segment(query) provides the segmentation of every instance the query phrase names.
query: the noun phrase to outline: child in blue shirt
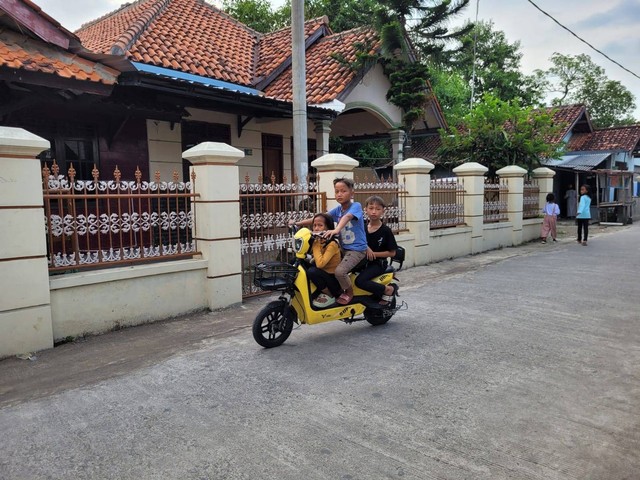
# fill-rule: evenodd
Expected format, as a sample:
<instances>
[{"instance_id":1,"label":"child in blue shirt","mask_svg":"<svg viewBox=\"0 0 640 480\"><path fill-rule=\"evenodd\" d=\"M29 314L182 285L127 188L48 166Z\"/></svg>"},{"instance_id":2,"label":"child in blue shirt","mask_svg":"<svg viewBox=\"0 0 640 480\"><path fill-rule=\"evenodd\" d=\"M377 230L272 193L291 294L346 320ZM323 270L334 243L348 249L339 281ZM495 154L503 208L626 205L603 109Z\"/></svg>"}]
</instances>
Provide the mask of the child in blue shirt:
<instances>
[{"instance_id":1,"label":"child in blue shirt","mask_svg":"<svg viewBox=\"0 0 640 480\"><path fill-rule=\"evenodd\" d=\"M352 202L354 190L354 182L347 178L339 178L334 180L335 199L340 205L329 211L329 215L333 218L337 225L335 229L327 231L325 235L328 239L339 234L344 255L342 260L336 269L335 276L344 291L337 299L337 303L344 305L350 303L353 298L353 288L349 275L350 271L366 257L367 245L362 206L359 202Z\"/></svg>"},{"instance_id":2,"label":"child in blue shirt","mask_svg":"<svg viewBox=\"0 0 640 480\"><path fill-rule=\"evenodd\" d=\"M577 221L577 242L585 246L587 245L588 235L588 227L591 216L590 211L591 199L589 193L589 189L588 185L582 185L580 188L580 198L576 217ZM584 231L584 238L582 234Z\"/></svg>"},{"instance_id":3,"label":"child in blue shirt","mask_svg":"<svg viewBox=\"0 0 640 480\"><path fill-rule=\"evenodd\" d=\"M338 178L333 181L334 186L335 198L339 205L328 212L336 224L335 228L325 232L324 237L328 239L339 235L341 246L344 254L341 262L335 270L335 276L343 292L337 299L338 304L345 305L351 302L353 298L353 288L349 275L350 271L366 257L367 244L362 205L358 202L352 202L354 191L354 181L348 178ZM310 218L295 223L299 226L308 226L313 222Z\"/></svg>"}]
</instances>

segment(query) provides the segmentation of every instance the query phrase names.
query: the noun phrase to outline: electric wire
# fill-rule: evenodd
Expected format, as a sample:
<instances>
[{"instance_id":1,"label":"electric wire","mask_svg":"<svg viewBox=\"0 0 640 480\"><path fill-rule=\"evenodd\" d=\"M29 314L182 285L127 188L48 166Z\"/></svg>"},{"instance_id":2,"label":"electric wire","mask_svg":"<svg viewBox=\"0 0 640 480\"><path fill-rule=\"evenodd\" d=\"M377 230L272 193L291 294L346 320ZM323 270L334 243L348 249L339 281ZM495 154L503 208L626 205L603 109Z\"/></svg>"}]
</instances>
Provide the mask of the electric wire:
<instances>
[{"instance_id":1,"label":"electric wire","mask_svg":"<svg viewBox=\"0 0 640 480\"><path fill-rule=\"evenodd\" d=\"M640 80L640 76L635 73L607 55L603 52L562 24L547 12L543 10L531 0L526 0L543 14L548 17L558 25L567 31L576 38L587 45L592 49L603 56L610 61Z\"/></svg>"}]
</instances>

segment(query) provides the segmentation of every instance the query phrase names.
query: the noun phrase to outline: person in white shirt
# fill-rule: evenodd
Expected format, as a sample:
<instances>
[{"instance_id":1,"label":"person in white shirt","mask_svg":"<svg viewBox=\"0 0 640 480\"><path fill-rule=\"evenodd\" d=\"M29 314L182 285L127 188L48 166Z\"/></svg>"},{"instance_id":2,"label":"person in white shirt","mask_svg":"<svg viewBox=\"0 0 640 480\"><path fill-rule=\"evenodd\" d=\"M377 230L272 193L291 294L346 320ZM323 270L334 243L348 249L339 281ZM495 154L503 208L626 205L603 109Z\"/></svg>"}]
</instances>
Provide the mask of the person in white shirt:
<instances>
[{"instance_id":1,"label":"person in white shirt","mask_svg":"<svg viewBox=\"0 0 640 480\"><path fill-rule=\"evenodd\" d=\"M546 204L543 210L544 216L541 235L542 240L541 243L546 244L546 240L550 234L554 242L556 242L557 234L557 218L560 213L559 207L555 202L555 197L553 193L549 193L546 197Z\"/></svg>"}]
</instances>

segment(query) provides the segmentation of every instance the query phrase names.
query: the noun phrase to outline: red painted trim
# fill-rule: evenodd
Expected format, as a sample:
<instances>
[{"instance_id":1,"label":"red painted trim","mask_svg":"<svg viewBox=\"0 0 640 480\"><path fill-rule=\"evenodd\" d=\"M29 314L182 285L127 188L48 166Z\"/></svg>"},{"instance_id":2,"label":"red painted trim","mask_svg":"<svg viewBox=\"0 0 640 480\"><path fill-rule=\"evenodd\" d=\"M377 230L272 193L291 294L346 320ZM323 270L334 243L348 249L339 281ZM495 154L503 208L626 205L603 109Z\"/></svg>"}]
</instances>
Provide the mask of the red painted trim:
<instances>
[{"instance_id":1,"label":"red painted trim","mask_svg":"<svg viewBox=\"0 0 640 480\"><path fill-rule=\"evenodd\" d=\"M68 51L70 43L69 37L62 32L37 12L18 0L0 0L0 9L5 11L9 16L21 26L25 27L46 42L54 44Z\"/></svg>"}]
</instances>

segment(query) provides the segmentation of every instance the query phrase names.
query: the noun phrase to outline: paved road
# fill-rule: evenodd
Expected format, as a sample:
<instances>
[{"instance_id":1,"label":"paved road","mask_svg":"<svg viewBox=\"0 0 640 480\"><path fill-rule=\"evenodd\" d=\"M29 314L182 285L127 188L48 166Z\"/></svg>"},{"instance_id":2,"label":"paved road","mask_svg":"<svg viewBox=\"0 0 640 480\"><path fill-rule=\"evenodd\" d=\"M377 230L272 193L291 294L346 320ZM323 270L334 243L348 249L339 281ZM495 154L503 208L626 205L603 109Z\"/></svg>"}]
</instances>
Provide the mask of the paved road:
<instances>
[{"instance_id":1,"label":"paved road","mask_svg":"<svg viewBox=\"0 0 640 480\"><path fill-rule=\"evenodd\" d=\"M299 328L282 347L265 351L254 343L247 327L263 300L251 302L241 310L204 314L91 338L41 353L33 361L9 359L0 362L0 479L483 479L640 479L640 228L633 226L608 234L597 234L586 248L566 238L558 244L533 244L408 270L402 274L402 297L410 306L384 326L330 324Z\"/></svg>"}]
</instances>

